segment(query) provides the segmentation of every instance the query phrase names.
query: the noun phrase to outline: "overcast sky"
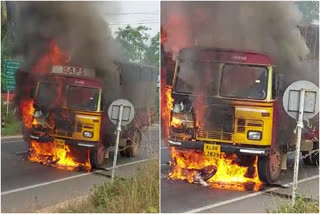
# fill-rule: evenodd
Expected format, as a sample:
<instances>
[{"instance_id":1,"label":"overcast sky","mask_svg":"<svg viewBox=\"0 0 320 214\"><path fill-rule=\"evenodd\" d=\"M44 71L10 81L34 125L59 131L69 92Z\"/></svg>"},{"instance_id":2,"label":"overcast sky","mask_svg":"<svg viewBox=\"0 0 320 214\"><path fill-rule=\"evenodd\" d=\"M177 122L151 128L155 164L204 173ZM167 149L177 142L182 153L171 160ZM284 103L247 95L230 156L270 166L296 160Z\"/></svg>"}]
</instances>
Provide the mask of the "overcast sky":
<instances>
[{"instance_id":1,"label":"overcast sky","mask_svg":"<svg viewBox=\"0 0 320 214\"><path fill-rule=\"evenodd\" d=\"M109 24L113 33L120 27L124 27L128 24L134 27L141 25L144 25L152 29L148 33L153 36L160 31L160 1L121 1L117 2L112 2L111 6L110 3L106 2L107 6L103 10L104 15L106 20Z\"/></svg>"}]
</instances>

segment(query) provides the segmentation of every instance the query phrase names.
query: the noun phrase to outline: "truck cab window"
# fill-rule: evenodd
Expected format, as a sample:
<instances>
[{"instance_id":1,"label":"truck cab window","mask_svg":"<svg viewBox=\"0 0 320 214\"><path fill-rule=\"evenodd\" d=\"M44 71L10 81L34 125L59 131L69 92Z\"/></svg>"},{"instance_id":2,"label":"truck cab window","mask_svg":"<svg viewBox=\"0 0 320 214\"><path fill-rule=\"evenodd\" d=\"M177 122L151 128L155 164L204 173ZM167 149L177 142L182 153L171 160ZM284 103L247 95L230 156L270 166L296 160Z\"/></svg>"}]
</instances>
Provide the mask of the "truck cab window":
<instances>
[{"instance_id":1,"label":"truck cab window","mask_svg":"<svg viewBox=\"0 0 320 214\"><path fill-rule=\"evenodd\" d=\"M72 109L86 110L95 111L97 110L97 105L99 94L99 90L96 88L90 88L74 86L70 86L68 90L67 95L66 102L67 100L67 106Z\"/></svg>"}]
</instances>

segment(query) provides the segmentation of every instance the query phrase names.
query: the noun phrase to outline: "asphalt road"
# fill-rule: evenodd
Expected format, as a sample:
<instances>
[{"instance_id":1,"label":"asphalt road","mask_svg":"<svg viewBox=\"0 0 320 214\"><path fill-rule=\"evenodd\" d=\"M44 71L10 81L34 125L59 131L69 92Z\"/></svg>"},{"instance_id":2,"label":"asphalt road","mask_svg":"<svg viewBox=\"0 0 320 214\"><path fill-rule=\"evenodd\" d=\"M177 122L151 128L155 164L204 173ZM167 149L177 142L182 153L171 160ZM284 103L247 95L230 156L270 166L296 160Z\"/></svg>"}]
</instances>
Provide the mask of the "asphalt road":
<instances>
[{"instance_id":1,"label":"asphalt road","mask_svg":"<svg viewBox=\"0 0 320 214\"><path fill-rule=\"evenodd\" d=\"M37 163L33 163L27 160L27 153L28 145L22 139L10 139L2 140L1 145L1 212L32 212L75 197L87 194L94 184L98 184L110 179L111 173L110 169L112 166L112 155L106 166L107 170L95 170L91 172L68 171L47 166ZM145 132L140 152L138 156L134 158L126 158L119 155L116 172L116 176L124 177L133 175L137 169L150 160L158 157L159 145L159 125L153 125Z\"/></svg>"},{"instance_id":2,"label":"asphalt road","mask_svg":"<svg viewBox=\"0 0 320 214\"><path fill-rule=\"evenodd\" d=\"M291 183L293 179L293 156L289 154L288 166L288 170L282 174L281 178L277 184L272 186L267 186L262 190L258 192L254 192L250 191L244 192L228 190L215 189L202 186L198 184L190 184L184 181L173 181L166 178L171 168L166 163L170 158L169 149L162 140L161 157L161 212L167 213L194 212L217 213L259 213L266 212L267 209L274 210L281 203L289 202L292 189ZM299 177L298 192L305 196L314 200L319 200L319 168L304 165L301 160L299 171Z\"/></svg>"}]
</instances>

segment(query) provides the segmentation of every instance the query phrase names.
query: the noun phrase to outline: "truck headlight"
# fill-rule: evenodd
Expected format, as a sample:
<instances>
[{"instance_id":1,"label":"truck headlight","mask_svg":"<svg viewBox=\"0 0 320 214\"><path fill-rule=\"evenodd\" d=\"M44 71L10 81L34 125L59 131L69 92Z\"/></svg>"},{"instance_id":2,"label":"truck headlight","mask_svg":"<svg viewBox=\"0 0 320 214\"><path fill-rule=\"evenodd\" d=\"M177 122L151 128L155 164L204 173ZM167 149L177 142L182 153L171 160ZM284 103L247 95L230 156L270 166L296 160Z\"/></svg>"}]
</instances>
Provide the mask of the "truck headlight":
<instances>
[{"instance_id":1,"label":"truck headlight","mask_svg":"<svg viewBox=\"0 0 320 214\"><path fill-rule=\"evenodd\" d=\"M248 131L247 139L248 138L250 140L261 140L262 134L260 131Z\"/></svg>"},{"instance_id":2,"label":"truck headlight","mask_svg":"<svg viewBox=\"0 0 320 214\"><path fill-rule=\"evenodd\" d=\"M88 138L92 138L93 136L93 132L88 131L84 131L83 134L84 137Z\"/></svg>"}]
</instances>

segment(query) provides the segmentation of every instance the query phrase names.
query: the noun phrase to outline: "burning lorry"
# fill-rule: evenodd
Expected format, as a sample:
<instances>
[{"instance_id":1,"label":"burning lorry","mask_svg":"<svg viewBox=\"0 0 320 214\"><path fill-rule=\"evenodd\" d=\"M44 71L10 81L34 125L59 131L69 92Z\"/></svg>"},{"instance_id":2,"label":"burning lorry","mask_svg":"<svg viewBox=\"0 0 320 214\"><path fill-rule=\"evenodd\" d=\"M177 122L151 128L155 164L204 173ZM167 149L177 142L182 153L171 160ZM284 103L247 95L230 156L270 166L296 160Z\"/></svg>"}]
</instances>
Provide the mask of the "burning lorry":
<instances>
[{"instance_id":1,"label":"burning lorry","mask_svg":"<svg viewBox=\"0 0 320 214\"><path fill-rule=\"evenodd\" d=\"M172 79L168 80L167 99L169 112L168 141L171 148L171 154L175 160L175 165L192 168L207 167L211 164L211 160L227 157L228 163L237 163L241 167L245 162L253 164L241 173L246 177L252 177L251 181L258 183L262 181L269 184L279 178L281 170L286 168L287 152L294 146L293 141L286 133L290 129L290 136L294 135L286 122L291 119L283 119L282 100L280 90L280 78L272 60L269 56L258 53L232 50L196 48L182 48L177 58ZM305 155L319 145L311 139L303 140L303 144L309 144L309 146L302 146ZM179 178L184 171L174 169L169 176L173 178ZM306 163L315 164L317 157L309 156L304 159ZM220 182L227 182L229 177L217 175L216 179ZM214 170L218 174L220 165L218 164ZM230 168L228 173L232 174L236 168ZM234 175L231 180L236 182L244 180L236 180ZM193 151L192 155L186 153L185 151ZM318 132L318 126L313 132Z\"/></svg>"},{"instance_id":2,"label":"burning lorry","mask_svg":"<svg viewBox=\"0 0 320 214\"><path fill-rule=\"evenodd\" d=\"M23 113L29 114L29 121L25 119L28 117L24 115L25 135L30 143L29 158L31 161L58 166L75 168L76 167L91 169L91 167L99 168L105 164L109 154L109 148L115 144L115 132L116 128L109 119L107 113L109 105L113 101L105 95L105 86L103 82L95 78L95 70L86 68L66 66L53 65L50 73L45 74L36 82L36 86L31 93L31 101L28 106L24 104ZM115 99L122 98L127 99L133 103L136 113L134 121L125 128L122 133L119 148L120 152L122 156L133 157L137 155L141 142L143 129L149 125L149 116L155 112L156 90L156 82L158 75L157 69L152 67L130 63L122 63L116 62L119 78L114 80L118 88L117 91L113 91ZM148 92L144 89L148 87Z\"/></svg>"}]
</instances>

